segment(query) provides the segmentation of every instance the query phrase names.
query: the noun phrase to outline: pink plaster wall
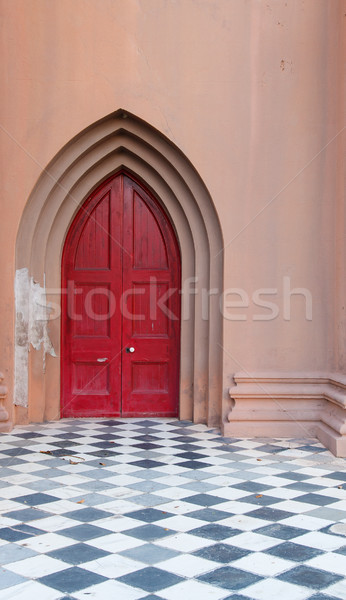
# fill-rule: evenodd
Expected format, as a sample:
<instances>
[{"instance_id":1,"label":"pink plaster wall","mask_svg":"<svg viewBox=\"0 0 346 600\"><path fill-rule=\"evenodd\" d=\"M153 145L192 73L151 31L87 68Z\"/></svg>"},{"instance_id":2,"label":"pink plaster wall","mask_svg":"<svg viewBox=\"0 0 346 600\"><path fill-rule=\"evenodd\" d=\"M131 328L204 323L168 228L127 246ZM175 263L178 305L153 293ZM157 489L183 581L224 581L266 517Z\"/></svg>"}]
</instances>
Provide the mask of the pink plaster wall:
<instances>
[{"instance_id":1,"label":"pink plaster wall","mask_svg":"<svg viewBox=\"0 0 346 600\"><path fill-rule=\"evenodd\" d=\"M342 75L344 51L341 34L345 10L342 0L63 0L2 0L1 72L2 82L0 136L2 157L2 229L0 323L2 338L0 361L11 400L13 385L13 290L15 240L21 214L30 193L44 167L69 140L93 122L122 107L151 124L173 141L189 158L208 187L219 215L226 244L224 288L241 288L250 295L258 288L278 288L279 294L265 299L278 302L279 316L273 321L253 321L254 307L245 310L246 321L224 320L224 404L226 412L229 400L226 392L235 371L345 371L345 320L344 300L345 262L342 166L343 80ZM282 320L283 276L290 276L292 288L305 287L313 294L313 321L305 321L302 298L293 296L291 321Z\"/></svg>"}]
</instances>

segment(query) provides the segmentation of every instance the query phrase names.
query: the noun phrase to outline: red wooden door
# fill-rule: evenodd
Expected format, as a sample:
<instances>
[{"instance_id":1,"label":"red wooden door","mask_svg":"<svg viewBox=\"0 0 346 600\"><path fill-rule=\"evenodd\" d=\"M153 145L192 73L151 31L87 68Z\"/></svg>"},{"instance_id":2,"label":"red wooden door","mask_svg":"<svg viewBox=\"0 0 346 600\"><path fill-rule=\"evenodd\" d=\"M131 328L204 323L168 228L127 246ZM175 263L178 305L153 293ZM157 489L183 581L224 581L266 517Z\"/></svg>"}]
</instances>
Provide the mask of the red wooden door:
<instances>
[{"instance_id":1,"label":"red wooden door","mask_svg":"<svg viewBox=\"0 0 346 600\"><path fill-rule=\"evenodd\" d=\"M65 242L62 263L62 417L121 416L178 416L178 399L180 308L179 284L180 280L180 256L175 236L169 221L155 199L136 182L125 174L119 174L103 184L87 199L71 226Z\"/></svg>"}]
</instances>

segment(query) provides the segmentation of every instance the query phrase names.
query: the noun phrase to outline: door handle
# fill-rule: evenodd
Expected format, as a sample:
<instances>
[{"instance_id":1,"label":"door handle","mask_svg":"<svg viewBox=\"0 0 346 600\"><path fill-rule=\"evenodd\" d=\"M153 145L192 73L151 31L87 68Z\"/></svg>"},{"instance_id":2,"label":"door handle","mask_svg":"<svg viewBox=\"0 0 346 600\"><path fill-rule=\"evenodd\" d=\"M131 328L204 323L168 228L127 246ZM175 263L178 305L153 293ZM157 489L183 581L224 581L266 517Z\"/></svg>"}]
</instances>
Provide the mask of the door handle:
<instances>
[{"instance_id":1,"label":"door handle","mask_svg":"<svg viewBox=\"0 0 346 600\"><path fill-rule=\"evenodd\" d=\"M98 358L97 361L97 362L101 363L109 361L108 360L108 358L106 357L102 358Z\"/></svg>"},{"instance_id":2,"label":"door handle","mask_svg":"<svg viewBox=\"0 0 346 600\"><path fill-rule=\"evenodd\" d=\"M127 347L126 349L126 353L131 353L135 352L135 348L133 347Z\"/></svg>"}]
</instances>

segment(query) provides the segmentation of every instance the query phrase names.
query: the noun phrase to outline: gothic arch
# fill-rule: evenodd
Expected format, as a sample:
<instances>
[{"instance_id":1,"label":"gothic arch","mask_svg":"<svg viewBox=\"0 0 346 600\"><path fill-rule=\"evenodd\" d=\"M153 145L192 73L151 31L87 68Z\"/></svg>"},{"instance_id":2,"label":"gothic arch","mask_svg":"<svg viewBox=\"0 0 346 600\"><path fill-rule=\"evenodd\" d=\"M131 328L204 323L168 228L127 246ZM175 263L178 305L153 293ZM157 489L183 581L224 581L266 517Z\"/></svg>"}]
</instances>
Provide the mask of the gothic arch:
<instances>
[{"instance_id":1,"label":"gothic arch","mask_svg":"<svg viewBox=\"0 0 346 600\"><path fill-rule=\"evenodd\" d=\"M29 276L47 290L47 299L59 307L60 303L61 257L66 234L77 211L88 195L104 180L122 168L133 174L151 190L171 219L179 242L182 260L182 313L180 391L180 418L219 426L221 419L222 380L222 321L218 295L210 295L209 307L204 306L206 297L200 290L218 289L222 293L222 234L216 211L207 189L197 172L180 150L162 134L140 119L122 109L91 125L73 139L60 151L43 172L29 198L20 223L16 247L16 270L27 270ZM57 356L42 356L47 349L44 343L37 345L38 350L30 352L28 362L17 361L16 377L27 378L29 383L26 402L24 387L16 384L18 390L22 389L19 404L28 404L29 419L33 421L47 420L59 418L60 393L60 318L57 310L56 317L48 323L49 338ZM197 293L187 293L195 287Z\"/></svg>"}]
</instances>

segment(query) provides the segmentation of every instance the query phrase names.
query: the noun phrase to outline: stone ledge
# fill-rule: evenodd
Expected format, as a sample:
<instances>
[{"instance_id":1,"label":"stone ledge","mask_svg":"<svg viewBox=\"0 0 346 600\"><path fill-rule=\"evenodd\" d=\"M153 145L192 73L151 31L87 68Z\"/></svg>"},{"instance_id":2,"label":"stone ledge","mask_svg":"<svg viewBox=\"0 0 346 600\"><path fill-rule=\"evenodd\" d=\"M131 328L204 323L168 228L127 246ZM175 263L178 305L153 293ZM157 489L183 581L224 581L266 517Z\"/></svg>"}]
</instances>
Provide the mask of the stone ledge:
<instances>
[{"instance_id":1,"label":"stone ledge","mask_svg":"<svg viewBox=\"0 0 346 600\"><path fill-rule=\"evenodd\" d=\"M235 385L228 390L233 406L227 417L227 422L223 424L223 435L294 437L316 437L337 456L346 457L346 377L340 374L261 373L237 373L234 377Z\"/></svg>"}]
</instances>

